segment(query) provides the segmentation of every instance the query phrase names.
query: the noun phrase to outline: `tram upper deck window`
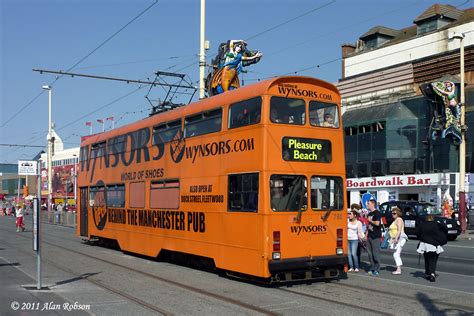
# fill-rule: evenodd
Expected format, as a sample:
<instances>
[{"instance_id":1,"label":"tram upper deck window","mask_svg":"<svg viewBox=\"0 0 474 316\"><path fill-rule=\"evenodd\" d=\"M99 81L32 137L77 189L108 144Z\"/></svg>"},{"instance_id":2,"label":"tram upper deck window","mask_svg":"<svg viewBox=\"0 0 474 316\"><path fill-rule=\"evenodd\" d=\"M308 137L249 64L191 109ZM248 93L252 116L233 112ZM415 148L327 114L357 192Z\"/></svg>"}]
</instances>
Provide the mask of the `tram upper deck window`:
<instances>
[{"instance_id":1,"label":"tram upper deck window","mask_svg":"<svg viewBox=\"0 0 474 316\"><path fill-rule=\"evenodd\" d=\"M229 114L229 120L228 125L229 129L250 125L256 124L260 123L261 117L261 111L262 101L261 97L258 97L243 101L230 105Z\"/></svg>"},{"instance_id":2,"label":"tram upper deck window","mask_svg":"<svg viewBox=\"0 0 474 316\"><path fill-rule=\"evenodd\" d=\"M270 189L271 207L273 211L298 211L305 208L307 205L307 181L306 177L297 175L272 175L270 178Z\"/></svg>"},{"instance_id":3,"label":"tram upper deck window","mask_svg":"<svg viewBox=\"0 0 474 316\"><path fill-rule=\"evenodd\" d=\"M338 128L340 124L339 123L339 118L337 106L336 104L320 102L321 101L310 101L309 106L309 110L310 124L313 126L329 127L334 128Z\"/></svg>"},{"instance_id":4,"label":"tram upper deck window","mask_svg":"<svg viewBox=\"0 0 474 316\"><path fill-rule=\"evenodd\" d=\"M220 131L222 123L222 108L212 110L203 112L196 115L186 117L184 125L184 133L186 138L188 138L206 134Z\"/></svg>"},{"instance_id":5,"label":"tram upper deck window","mask_svg":"<svg viewBox=\"0 0 474 316\"><path fill-rule=\"evenodd\" d=\"M229 211L248 212L258 212L258 201L259 179L259 173L249 173L247 174L237 174L228 176L228 207Z\"/></svg>"},{"instance_id":6,"label":"tram upper deck window","mask_svg":"<svg viewBox=\"0 0 474 316\"><path fill-rule=\"evenodd\" d=\"M165 143L171 141L171 140L181 128L181 119L173 121L164 123L163 123L154 127L153 130L153 145L161 142Z\"/></svg>"},{"instance_id":7,"label":"tram upper deck window","mask_svg":"<svg viewBox=\"0 0 474 316\"><path fill-rule=\"evenodd\" d=\"M300 99L278 97L272 96L270 103L270 118L271 122L276 123L284 124L303 125L305 124L305 104L304 100Z\"/></svg>"},{"instance_id":8,"label":"tram upper deck window","mask_svg":"<svg viewBox=\"0 0 474 316\"><path fill-rule=\"evenodd\" d=\"M343 190L342 179L338 177L311 176L311 206L312 210L320 210L324 211L329 210L341 210L343 207L343 198L344 194Z\"/></svg>"},{"instance_id":9,"label":"tram upper deck window","mask_svg":"<svg viewBox=\"0 0 474 316\"><path fill-rule=\"evenodd\" d=\"M106 152L106 142L104 141L105 142L97 143L93 144L91 147L90 159L93 159L99 157L105 156Z\"/></svg>"}]
</instances>

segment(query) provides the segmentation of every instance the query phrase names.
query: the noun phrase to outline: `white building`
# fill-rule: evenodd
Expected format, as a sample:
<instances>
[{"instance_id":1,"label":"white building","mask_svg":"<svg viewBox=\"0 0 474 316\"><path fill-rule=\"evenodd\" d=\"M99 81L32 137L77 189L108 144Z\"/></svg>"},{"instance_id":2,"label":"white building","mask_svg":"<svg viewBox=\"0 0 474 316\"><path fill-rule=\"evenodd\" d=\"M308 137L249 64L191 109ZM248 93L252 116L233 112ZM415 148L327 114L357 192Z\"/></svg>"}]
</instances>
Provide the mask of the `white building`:
<instances>
[{"instance_id":1,"label":"white building","mask_svg":"<svg viewBox=\"0 0 474 316\"><path fill-rule=\"evenodd\" d=\"M74 206L76 205L77 195L77 188L76 173L77 175L80 148L78 147L68 149L64 149L64 145L58 134L53 129L53 138L54 136L52 162L53 177L52 186L52 202L55 204L68 204ZM47 199L48 193L48 178L47 174L48 158L46 153L42 153L40 158L41 164L41 196L43 201Z\"/></svg>"},{"instance_id":2,"label":"white building","mask_svg":"<svg viewBox=\"0 0 474 316\"><path fill-rule=\"evenodd\" d=\"M449 79L457 83L460 72L460 39L453 39L453 34L464 35L466 98L466 125L471 126L466 135L466 184L467 200L474 204L474 157L473 153L474 125L474 29L474 8L459 10L452 6L435 4L413 20L413 25L397 31L381 25L374 27L360 37L355 44L342 44L342 77L337 85L341 93L345 132L347 184L349 203L358 203L362 193L371 192L377 196L379 202L407 199L430 201L439 205L446 190L457 201L459 188L459 148L445 139L432 139L430 126L433 115L433 103L422 95L419 86L423 83Z\"/></svg>"}]
</instances>

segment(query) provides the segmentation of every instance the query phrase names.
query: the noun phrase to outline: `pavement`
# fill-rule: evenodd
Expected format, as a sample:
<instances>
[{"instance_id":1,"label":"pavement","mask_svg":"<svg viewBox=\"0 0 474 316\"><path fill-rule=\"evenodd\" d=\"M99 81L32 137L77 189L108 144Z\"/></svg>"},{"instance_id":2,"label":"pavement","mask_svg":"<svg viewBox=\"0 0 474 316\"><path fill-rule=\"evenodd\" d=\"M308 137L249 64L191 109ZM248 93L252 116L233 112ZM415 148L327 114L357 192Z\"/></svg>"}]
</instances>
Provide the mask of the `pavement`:
<instances>
[{"instance_id":1,"label":"pavement","mask_svg":"<svg viewBox=\"0 0 474 316\"><path fill-rule=\"evenodd\" d=\"M75 310L74 304L72 304L53 292L55 290L42 286L42 290L37 290L37 285L36 280L23 271L20 263L16 262L9 262L0 257L0 279L2 282L2 289L0 292L0 315L64 315L65 310L68 315L88 315L83 311Z\"/></svg>"},{"instance_id":2,"label":"pavement","mask_svg":"<svg viewBox=\"0 0 474 316\"><path fill-rule=\"evenodd\" d=\"M473 240L474 238L474 229L469 229L468 231L467 229L465 233L461 233L457 238L457 239L462 240Z\"/></svg>"},{"instance_id":3,"label":"pavement","mask_svg":"<svg viewBox=\"0 0 474 316\"><path fill-rule=\"evenodd\" d=\"M14 261L9 261L2 257L2 251L6 250L4 246L0 246L0 278L2 286L0 290L0 315L64 315L65 311L69 315L89 315L92 311L82 310L78 310L79 306L74 306L71 300L67 300L61 296L54 293L57 292L62 293L60 289L63 283L68 283L68 280L50 284L43 285L43 289L37 291L36 275L32 276L28 272L35 271L30 265L35 265L36 259L29 257L28 262L22 262L26 265L25 267L19 262L27 260L18 258L18 262ZM474 229L470 229L458 236L458 240L474 240ZM94 292L97 297L104 296L103 292L89 288L87 292ZM45 215L50 215L47 221L53 222L54 220L50 213ZM73 226L68 223L60 223L64 226ZM14 225L14 218L11 218L11 225ZM72 276L70 282L76 281Z\"/></svg>"}]
</instances>

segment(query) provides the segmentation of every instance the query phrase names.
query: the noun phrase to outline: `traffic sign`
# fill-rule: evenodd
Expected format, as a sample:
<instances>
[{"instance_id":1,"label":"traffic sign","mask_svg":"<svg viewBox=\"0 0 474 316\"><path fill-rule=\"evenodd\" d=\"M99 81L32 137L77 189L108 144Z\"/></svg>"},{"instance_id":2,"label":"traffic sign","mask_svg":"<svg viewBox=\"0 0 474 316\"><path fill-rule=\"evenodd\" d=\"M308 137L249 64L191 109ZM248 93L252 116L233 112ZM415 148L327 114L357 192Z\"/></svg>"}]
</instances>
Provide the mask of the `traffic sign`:
<instances>
[{"instance_id":1,"label":"traffic sign","mask_svg":"<svg viewBox=\"0 0 474 316\"><path fill-rule=\"evenodd\" d=\"M21 175L38 175L37 166L37 162L35 161L18 161L18 174Z\"/></svg>"}]
</instances>

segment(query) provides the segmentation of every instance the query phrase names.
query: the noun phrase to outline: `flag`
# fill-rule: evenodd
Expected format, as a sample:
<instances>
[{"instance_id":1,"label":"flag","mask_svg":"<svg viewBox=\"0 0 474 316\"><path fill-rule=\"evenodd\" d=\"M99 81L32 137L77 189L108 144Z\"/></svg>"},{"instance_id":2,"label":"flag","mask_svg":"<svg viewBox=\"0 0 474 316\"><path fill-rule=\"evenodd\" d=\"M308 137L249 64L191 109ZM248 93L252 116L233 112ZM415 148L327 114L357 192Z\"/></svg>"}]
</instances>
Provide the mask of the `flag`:
<instances>
[{"instance_id":1,"label":"flag","mask_svg":"<svg viewBox=\"0 0 474 316\"><path fill-rule=\"evenodd\" d=\"M97 122L102 123L103 123L103 119L97 119Z\"/></svg>"},{"instance_id":2,"label":"flag","mask_svg":"<svg viewBox=\"0 0 474 316\"><path fill-rule=\"evenodd\" d=\"M88 126L92 126L92 122L86 122L85 125Z\"/></svg>"},{"instance_id":3,"label":"flag","mask_svg":"<svg viewBox=\"0 0 474 316\"><path fill-rule=\"evenodd\" d=\"M109 117L105 119L108 120L109 120L113 121L114 119L114 117Z\"/></svg>"}]
</instances>

